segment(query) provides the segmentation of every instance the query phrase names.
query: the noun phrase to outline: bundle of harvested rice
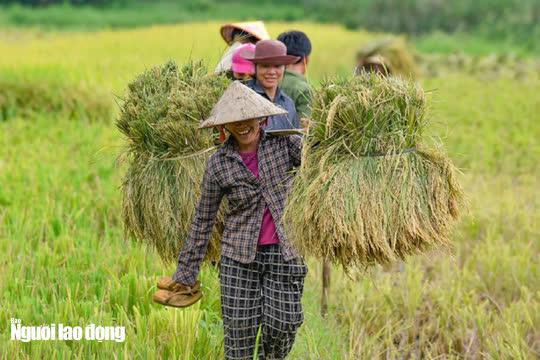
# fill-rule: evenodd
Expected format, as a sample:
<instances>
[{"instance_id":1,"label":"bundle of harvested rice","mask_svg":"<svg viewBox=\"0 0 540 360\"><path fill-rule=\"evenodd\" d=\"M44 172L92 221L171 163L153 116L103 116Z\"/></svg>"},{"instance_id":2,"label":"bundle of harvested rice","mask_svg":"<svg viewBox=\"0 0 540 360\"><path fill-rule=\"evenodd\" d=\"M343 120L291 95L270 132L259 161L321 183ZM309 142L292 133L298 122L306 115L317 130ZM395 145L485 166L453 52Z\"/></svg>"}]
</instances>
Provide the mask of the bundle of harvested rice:
<instances>
[{"instance_id":1,"label":"bundle of harvested rice","mask_svg":"<svg viewBox=\"0 0 540 360\"><path fill-rule=\"evenodd\" d=\"M404 39L399 37L392 37L373 41L363 46L357 53L357 67L354 73L359 74L364 66L368 66L373 61L375 66L378 62L382 62L390 74L413 78L417 76L417 71L414 58L409 49L410 47Z\"/></svg>"},{"instance_id":2,"label":"bundle of harvested rice","mask_svg":"<svg viewBox=\"0 0 540 360\"><path fill-rule=\"evenodd\" d=\"M121 112L116 125L127 138L128 145L120 160L130 163L122 182L123 216L126 234L137 240L150 245L156 249L163 259L170 261L176 259L183 242L187 235L199 196L200 186L206 161L214 150L214 137L211 132L197 130L201 120L207 118L214 104L230 82L224 76L208 75L207 68L200 62L190 62L179 69L173 61L161 66L155 67L138 76L128 87L127 95L121 105ZM218 234L222 228L221 214L207 253L206 260L215 260L219 257Z\"/></svg>"},{"instance_id":3,"label":"bundle of harvested rice","mask_svg":"<svg viewBox=\"0 0 540 360\"><path fill-rule=\"evenodd\" d=\"M306 137L302 165L291 190L284 216L284 225L302 255L310 255L342 264L344 268L387 263L436 247L448 245L451 227L463 203L461 188L457 182L453 163L436 147L428 147L422 140L422 134L427 124L424 92L417 84L393 77L388 78L365 73L349 80L326 81L314 95L312 106L313 122Z\"/></svg>"}]
</instances>

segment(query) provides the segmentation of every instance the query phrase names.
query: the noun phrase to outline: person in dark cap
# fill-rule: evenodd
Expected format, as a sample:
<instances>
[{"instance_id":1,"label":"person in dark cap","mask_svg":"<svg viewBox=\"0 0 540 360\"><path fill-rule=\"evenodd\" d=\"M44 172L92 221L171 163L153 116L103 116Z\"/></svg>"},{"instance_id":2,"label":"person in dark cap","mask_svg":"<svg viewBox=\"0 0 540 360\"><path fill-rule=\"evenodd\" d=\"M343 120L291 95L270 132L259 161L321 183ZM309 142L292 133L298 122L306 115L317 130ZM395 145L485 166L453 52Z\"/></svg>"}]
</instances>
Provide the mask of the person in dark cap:
<instances>
[{"instance_id":1,"label":"person in dark cap","mask_svg":"<svg viewBox=\"0 0 540 360\"><path fill-rule=\"evenodd\" d=\"M298 113L301 118L308 118L311 114L310 105L312 94L312 90L305 76L309 62L309 58L312 48L310 40L304 32L293 30L279 34L278 40L284 43L287 48L287 55L300 57L295 63L287 65L281 87L282 89L294 102Z\"/></svg>"}]
</instances>

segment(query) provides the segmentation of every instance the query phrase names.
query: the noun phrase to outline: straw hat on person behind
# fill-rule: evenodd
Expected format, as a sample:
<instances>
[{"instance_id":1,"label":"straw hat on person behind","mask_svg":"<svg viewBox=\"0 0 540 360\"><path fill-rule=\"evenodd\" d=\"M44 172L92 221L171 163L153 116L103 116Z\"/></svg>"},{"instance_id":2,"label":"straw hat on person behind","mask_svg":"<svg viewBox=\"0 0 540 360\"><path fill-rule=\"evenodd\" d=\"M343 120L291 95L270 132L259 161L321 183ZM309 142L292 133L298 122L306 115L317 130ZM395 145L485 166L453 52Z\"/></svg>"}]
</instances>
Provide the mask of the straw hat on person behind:
<instances>
[{"instance_id":1,"label":"straw hat on person behind","mask_svg":"<svg viewBox=\"0 0 540 360\"><path fill-rule=\"evenodd\" d=\"M271 39L262 21L253 21L251 22L243 22L227 24L223 25L220 30L221 35L224 40L230 45L233 43L233 39L232 35L234 30L237 29L245 32L251 35L260 40Z\"/></svg>"},{"instance_id":2,"label":"straw hat on person behind","mask_svg":"<svg viewBox=\"0 0 540 360\"><path fill-rule=\"evenodd\" d=\"M285 65L292 64L301 59L297 56L287 55L287 48L285 44L278 40L260 40L255 46L255 53L244 52L242 55L245 59L257 64L262 64Z\"/></svg>"},{"instance_id":3,"label":"straw hat on person behind","mask_svg":"<svg viewBox=\"0 0 540 360\"><path fill-rule=\"evenodd\" d=\"M277 106L248 87L244 85L239 81L234 81L226 90L214 106L209 117L200 124L199 128L206 128L220 126L231 123L245 120L256 119L263 119L269 116L287 114L286 110Z\"/></svg>"}]
</instances>

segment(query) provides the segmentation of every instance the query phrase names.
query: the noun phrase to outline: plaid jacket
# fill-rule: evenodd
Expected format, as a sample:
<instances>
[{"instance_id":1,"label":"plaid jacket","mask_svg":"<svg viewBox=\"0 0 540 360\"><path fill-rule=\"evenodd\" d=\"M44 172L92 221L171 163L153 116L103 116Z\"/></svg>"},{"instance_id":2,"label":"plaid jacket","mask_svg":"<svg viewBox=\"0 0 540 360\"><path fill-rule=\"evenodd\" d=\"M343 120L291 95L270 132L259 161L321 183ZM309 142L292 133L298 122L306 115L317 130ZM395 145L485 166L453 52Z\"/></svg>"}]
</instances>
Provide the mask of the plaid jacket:
<instances>
[{"instance_id":1,"label":"plaid jacket","mask_svg":"<svg viewBox=\"0 0 540 360\"><path fill-rule=\"evenodd\" d=\"M268 206L276 225L281 251L286 261L299 256L286 237L281 222L287 195L293 176L290 170L300 165L301 153L301 136L273 136L262 131L258 152L260 179L257 179L245 165L235 148L232 136L208 159L204 175L201 194L188 236L178 258L178 267L172 279L186 285L194 285L207 248L218 210L223 196L227 196L228 206L223 235L221 241L221 255L243 263L252 262L255 258L258 240L264 209Z\"/></svg>"}]
</instances>

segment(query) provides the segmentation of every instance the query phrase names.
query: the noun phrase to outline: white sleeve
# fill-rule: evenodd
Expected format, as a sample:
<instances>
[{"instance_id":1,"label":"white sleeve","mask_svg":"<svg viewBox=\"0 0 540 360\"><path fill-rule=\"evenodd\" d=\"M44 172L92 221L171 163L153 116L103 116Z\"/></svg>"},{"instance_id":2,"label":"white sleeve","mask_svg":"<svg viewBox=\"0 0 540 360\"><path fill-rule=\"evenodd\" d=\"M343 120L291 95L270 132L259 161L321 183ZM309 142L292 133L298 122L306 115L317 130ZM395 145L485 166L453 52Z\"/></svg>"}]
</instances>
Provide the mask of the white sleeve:
<instances>
[{"instance_id":1,"label":"white sleeve","mask_svg":"<svg viewBox=\"0 0 540 360\"><path fill-rule=\"evenodd\" d=\"M234 53L235 50L242 45L242 44L238 42L234 42L226 51L217 65L215 69L215 73L219 73L224 72L231 70L232 66L232 57Z\"/></svg>"}]
</instances>

